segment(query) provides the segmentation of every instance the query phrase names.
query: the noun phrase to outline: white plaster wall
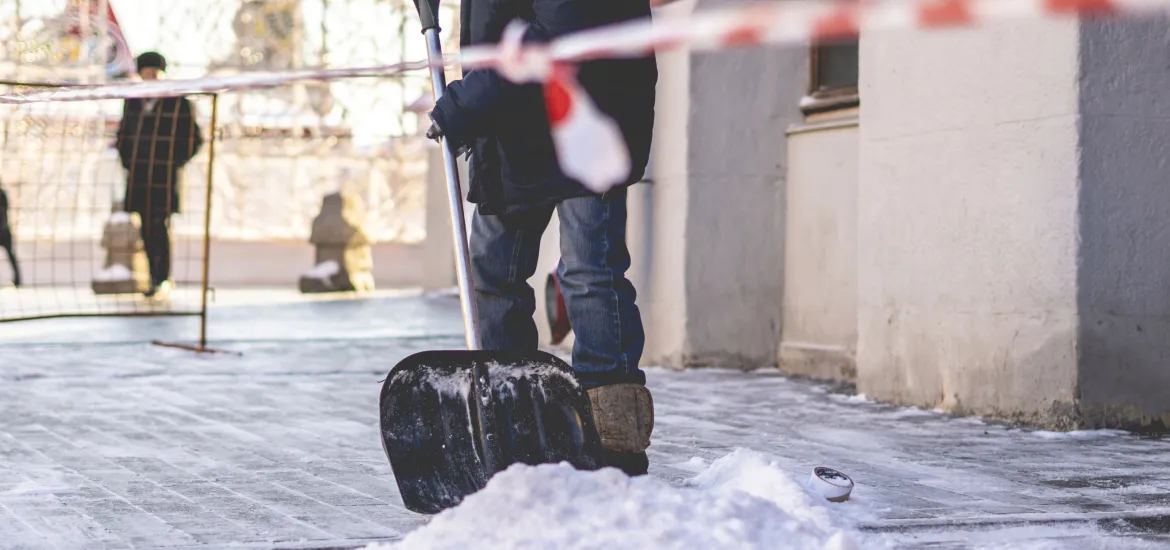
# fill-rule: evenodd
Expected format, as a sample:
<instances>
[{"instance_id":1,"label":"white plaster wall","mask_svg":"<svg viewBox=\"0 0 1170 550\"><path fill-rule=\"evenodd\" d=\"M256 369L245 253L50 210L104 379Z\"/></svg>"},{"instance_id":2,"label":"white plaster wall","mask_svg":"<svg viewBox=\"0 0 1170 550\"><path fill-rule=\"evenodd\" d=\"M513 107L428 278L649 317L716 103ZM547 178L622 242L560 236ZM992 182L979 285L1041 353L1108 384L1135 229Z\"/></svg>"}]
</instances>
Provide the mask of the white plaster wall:
<instances>
[{"instance_id":1,"label":"white plaster wall","mask_svg":"<svg viewBox=\"0 0 1170 550\"><path fill-rule=\"evenodd\" d=\"M1166 16L1086 22L1081 27L1081 156L1079 292L1080 328L1080 379L1081 409L1086 427L1170 428L1170 184L1170 67L1166 64L1170 43Z\"/></svg>"},{"instance_id":2,"label":"white plaster wall","mask_svg":"<svg viewBox=\"0 0 1170 550\"><path fill-rule=\"evenodd\" d=\"M829 120L796 125L789 131L788 142L787 213L783 307L783 330L779 353L781 369L786 372L833 380L853 380L856 376L855 352L857 341L857 241L858 131L856 110L836 114Z\"/></svg>"},{"instance_id":3,"label":"white plaster wall","mask_svg":"<svg viewBox=\"0 0 1170 550\"><path fill-rule=\"evenodd\" d=\"M858 390L879 399L964 412L973 411L1056 425L1067 419L1076 391L1077 153L1078 28L1075 22L1027 21L967 30L867 33L861 40L861 129L858 202Z\"/></svg>"}]
</instances>

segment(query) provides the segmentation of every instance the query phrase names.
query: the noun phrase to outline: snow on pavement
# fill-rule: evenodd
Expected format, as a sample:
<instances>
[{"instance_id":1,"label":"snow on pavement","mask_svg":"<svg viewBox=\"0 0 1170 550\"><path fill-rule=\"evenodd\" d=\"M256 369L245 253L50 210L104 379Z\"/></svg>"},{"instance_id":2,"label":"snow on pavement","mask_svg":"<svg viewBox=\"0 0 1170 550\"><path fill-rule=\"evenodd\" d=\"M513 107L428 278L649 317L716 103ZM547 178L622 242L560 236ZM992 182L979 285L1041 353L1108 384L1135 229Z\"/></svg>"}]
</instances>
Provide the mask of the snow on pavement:
<instances>
[{"instance_id":1,"label":"snow on pavement","mask_svg":"<svg viewBox=\"0 0 1170 550\"><path fill-rule=\"evenodd\" d=\"M1103 429L1097 430L1078 430L1066 432L1058 432L1038 430L1029 432L1034 436L1045 439L1058 440L1065 439L1086 440L1131 435L1130 433L1123 430Z\"/></svg>"},{"instance_id":2,"label":"snow on pavement","mask_svg":"<svg viewBox=\"0 0 1170 550\"><path fill-rule=\"evenodd\" d=\"M895 548L1170 548L1170 442L1111 432L1049 434L833 394L826 386L764 371L648 369L657 410L649 477L626 481L611 474L517 467L461 507L435 518L406 512L378 439L378 383L397 360L416 351L460 347L458 301L447 298L405 297L340 301L230 301L224 292L212 314L212 344L243 352L242 356L193 354L143 343L152 339L176 340L190 333L187 320L137 319L62 320L6 326L0 347L0 548L160 548L183 549L359 548L377 542L411 550L424 549L483 518L468 511L478 501L494 521L469 547L492 548L532 547L557 548L545 538L563 529L589 543L594 532L615 532L612 547L685 547L693 538L713 548L875 548L889 541ZM848 503L832 504L810 496L800 486L817 464L838 468L858 483ZM721 533L730 543L722 546L707 532ZM47 345L64 338L73 345Z\"/></svg>"},{"instance_id":3,"label":"snow on pavement","mask_svg":"<svg viewBox=\"0 0 1170 550\"><path fill-rule=\"evenodd\" d=\"M670 550L702 550L716 548L796 550L858 550L864 535L849 528L840 515L850 503L835 504L838 510L831 510L828 501L820 501L760 453L742 448L716 461L684 486L675 486L649 476L630 478L610 467L596 472L579 471L566 464L533 466L515 465L496 475L483 490L468 497L463 503L436 516L428 525L413 532L399 543L370 545L369 550L496 548L582 550L626 548L650 548ZM871 540L864 548L876 548Z\"/></svg>"}]
</instances>

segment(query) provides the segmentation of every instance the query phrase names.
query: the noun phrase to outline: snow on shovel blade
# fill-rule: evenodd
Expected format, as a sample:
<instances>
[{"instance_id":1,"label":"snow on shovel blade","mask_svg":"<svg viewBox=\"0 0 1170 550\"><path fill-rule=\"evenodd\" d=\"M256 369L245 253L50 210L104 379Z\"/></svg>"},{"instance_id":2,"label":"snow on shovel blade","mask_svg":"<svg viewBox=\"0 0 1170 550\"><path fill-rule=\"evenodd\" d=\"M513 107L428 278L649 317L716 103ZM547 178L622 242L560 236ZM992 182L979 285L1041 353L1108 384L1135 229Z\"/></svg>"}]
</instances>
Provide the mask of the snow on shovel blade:
<instances>
[{"instance_id":1,"label":"snow on shovel blade","mask_svg":"<svg viewBox=\"0 0 1170 550\"><path fill-rule=\"evenodd\" d=\"M567 461L578 469L591 470L602 467L602 449L587 394L577 382L570 367L556 357L542 352L458 351L426 351L405 358L392 369L383 386L380 399L381 442L393 469L405 507L416 512L432 514L458 504L468 495L484 487L493 474L516 462L535 464Z\"/></svg>"}]
</instances>

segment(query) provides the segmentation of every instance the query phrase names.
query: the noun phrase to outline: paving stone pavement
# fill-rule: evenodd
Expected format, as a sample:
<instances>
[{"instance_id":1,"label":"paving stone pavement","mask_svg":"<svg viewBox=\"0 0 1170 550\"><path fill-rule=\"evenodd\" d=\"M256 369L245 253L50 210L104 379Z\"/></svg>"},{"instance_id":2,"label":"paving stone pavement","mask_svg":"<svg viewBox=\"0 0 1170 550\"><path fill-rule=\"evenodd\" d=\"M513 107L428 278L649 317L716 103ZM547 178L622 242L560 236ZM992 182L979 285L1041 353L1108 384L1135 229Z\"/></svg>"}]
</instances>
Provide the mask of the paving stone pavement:
<instances>
[{"instance_id":1,"label":"paving stone pavement","mask_svg":"<svg viewBox=\"0 0 1170 550\"><path fill-rule=\"evenodd\" d=\"M348 548L399 537L427 520L404 509L376 434L379 381L397 360L418 350L461 348L457 303L446 297L390 296L362 301L223 305L212 312L213 340L244 355L199 355L144 343L153 338L180 338L190 327L174 320L86 320L0 326L0 549L179 548ZM1060 435L1028 431L925 411L874 404L822 385L761 371L650 369L649 376L658 409L650 474L677 484L695 475L683 465L693 456L715 460L742 446L772 455L780 467L801 479L817 464L837 466L859 482L853 496L860 528L907 548L1170 548L1170 442L1121 434Z\"/></svg>"}]
</instances>

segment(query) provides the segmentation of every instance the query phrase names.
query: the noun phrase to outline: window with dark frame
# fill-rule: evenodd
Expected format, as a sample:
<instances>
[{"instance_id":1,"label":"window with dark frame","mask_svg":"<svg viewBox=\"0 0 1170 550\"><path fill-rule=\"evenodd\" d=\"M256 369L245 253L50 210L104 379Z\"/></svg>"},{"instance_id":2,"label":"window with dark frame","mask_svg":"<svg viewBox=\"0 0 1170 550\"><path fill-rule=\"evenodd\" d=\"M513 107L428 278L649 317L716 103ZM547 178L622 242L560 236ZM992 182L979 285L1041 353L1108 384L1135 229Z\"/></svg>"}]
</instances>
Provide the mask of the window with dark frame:
<instances>
[{"instance_id":1,"label":"window with dark frame","mask_svg":"<svg viewBox=\"0 0 1170 550\"><path fill-rule=\"evenodd\" d=\"M807 99L801 104L805 114L811 114L859 106L858 84L859 72L859 45L856 40L815 45L810 48L810 83Z\"/></svg>"}]
</instances>

